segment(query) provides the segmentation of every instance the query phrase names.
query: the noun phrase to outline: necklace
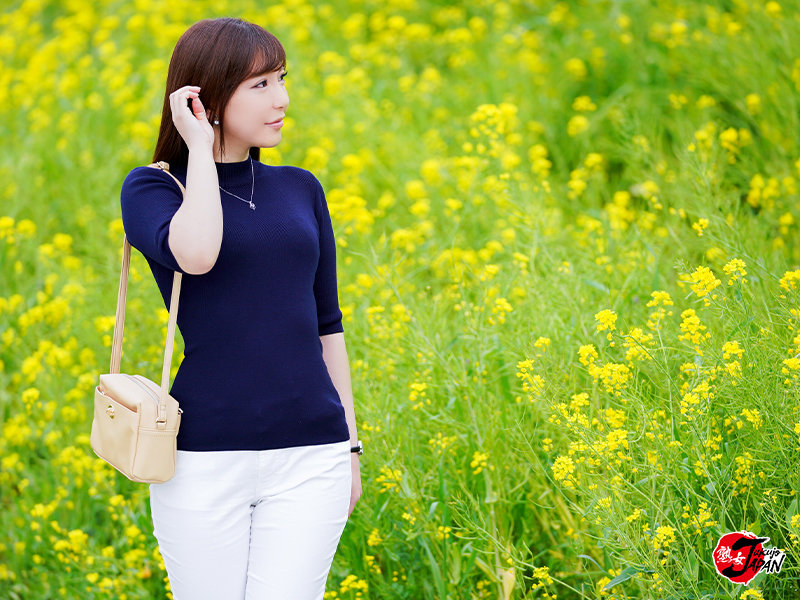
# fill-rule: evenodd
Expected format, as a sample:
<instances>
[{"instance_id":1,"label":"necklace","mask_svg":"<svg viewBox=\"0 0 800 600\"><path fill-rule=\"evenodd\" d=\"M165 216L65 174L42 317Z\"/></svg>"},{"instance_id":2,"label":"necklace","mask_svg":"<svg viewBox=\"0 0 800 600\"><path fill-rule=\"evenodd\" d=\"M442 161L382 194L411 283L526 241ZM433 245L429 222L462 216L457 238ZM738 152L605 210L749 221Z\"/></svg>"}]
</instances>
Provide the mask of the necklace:
<instances>
[{"instance_id":1,"label":"necklace","mask_svg":"<svg viewBox=\"0 0 800 600\"><path fill-rule=\"evenodd\" d=\"M251 198L249 201L250 208L255 211L256 206L253 202L252 197L253 199L254 183L254 170L253 166L252 157L248 157L250 158L251 172L253 178L251 188ZM219 185L219 189L245 202L248 202L248 200L242 198L232 193L225 190Z\"/></svg>"}]
</instances>

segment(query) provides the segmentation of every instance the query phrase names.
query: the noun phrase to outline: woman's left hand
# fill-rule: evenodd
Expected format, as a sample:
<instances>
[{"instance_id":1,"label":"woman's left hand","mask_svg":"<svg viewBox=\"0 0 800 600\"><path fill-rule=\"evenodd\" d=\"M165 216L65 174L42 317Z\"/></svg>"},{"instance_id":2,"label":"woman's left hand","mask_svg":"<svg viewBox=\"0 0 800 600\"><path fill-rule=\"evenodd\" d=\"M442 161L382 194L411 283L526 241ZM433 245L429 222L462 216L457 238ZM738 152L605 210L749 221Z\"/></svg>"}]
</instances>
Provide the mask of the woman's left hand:
<instances>
[{"instance_id":1,"label":"woman's left hand","mask_svg":"<svg viewBox=\"0 0 800 600\"><path fill-rule=\"evenodd\" d=\"M350 505L349 507L348 518L352 513L356 504L360 498L362 493L362 489L360 473L360 456L356 453L352 453L351 460L352 479Z\"/></svg>"}]
</instances>

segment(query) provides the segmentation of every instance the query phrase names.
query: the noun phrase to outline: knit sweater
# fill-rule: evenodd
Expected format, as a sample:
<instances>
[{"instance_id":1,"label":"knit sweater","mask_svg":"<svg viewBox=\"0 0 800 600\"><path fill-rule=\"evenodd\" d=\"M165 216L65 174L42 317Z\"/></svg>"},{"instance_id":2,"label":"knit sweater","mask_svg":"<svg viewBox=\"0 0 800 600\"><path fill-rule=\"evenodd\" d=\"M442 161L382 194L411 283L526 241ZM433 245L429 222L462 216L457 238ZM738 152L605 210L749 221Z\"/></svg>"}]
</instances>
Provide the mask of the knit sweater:
<instances>
[{"instance_id":1,"label":"knit sweater","mask_svg":"<svg viewBox=\"0 0 800 600\"><path fill-rule=\"evenodd\" d=\"M174 271L183 272L177 322L185 344L184 356L169 392L183 410L176 448L189 451L258 450L340 442L350 438L342 402L323 360L321 336L344 331L337 293L335 240L324 191L316 177L306 169L290 166L269 166L254 160L255 190L253 196L255 211L249 205L252 182L250 158L242 162L215 163L221 188L248 199L247 203L220 190L224 230L218 258L211 270L198 276L181 270L168 244L169 225L184 198L179 186L166 172L142 165L130 171L121 188L122 221L129 243L145 256L165 304L169 308ZM187 165L175 164L169 168L185 187Z\"/></svg>"}]
</instances>

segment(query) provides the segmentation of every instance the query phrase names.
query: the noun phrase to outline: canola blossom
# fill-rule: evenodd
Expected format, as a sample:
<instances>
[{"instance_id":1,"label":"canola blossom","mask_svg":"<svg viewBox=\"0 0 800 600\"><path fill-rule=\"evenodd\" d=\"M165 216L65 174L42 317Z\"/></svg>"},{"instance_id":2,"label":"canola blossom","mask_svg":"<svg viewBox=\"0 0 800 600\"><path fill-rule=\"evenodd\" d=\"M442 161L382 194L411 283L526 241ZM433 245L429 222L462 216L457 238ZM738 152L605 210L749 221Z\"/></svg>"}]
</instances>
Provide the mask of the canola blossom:
<instances>
[{"instance_id":1,"label":"canola blossom","mask_svg":"<svg viewBox=\"0 0 800 600\"><path fill-rule=\"evenodd\" d=\"M0 471L0 596L12 598L172 598L152 528L146 486L127 481L91 452L92 388L108 367L122 244L118 188L129 169L151 162L171 49L188 26L202 18L237 15L272 31L287 48L289 106L280 145L260 152L263 163L307 168L323 183L336 236L339 289L360 436L363 495L346 527L327 582L325 599L548 599L733 597L709 557L721 534L751 526L790 556L787 564L800 560L800 510L795 483L800 440L800 186L800 134L791 126L800 93L800 61L784 45L800 36L797 2L570 2L388 0L384 2L205 0L158 3L147 0L17 0L0 9L0 128L5 143L0 155ZM143 256L132 253L122 367L159 377L168 315ZM788 568L733 593L740 599L793 597L797 575ZM186 350L178 334L171 369L173 378Z\"/></svg>"}]
</instances>

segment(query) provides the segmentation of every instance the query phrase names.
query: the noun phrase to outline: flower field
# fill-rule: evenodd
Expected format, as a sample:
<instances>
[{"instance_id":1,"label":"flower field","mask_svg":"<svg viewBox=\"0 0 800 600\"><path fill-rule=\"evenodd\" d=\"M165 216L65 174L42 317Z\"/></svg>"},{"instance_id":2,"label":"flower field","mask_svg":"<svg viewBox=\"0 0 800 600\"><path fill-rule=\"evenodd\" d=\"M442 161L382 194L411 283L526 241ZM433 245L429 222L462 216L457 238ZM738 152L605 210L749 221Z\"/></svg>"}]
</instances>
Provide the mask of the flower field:
<instances>
[{"instance_id":1,"label":"flower field","mask_svg":"<svg viewBox=\"0 0 800 600\"><path fill-rule=\"evenodd\" d=\"M94 385L109 366L123 238L119 192L128 171L152 161L170 53L180 35L196 20L233 15L257 23L278 37L286 49L290 104L280 145L262 151L262 162L307 168L323 183L336 235L339 288L360 439L363 494L345 529L328 579L326 599L785 599L800 598L800 46L800 3L747 0L562 1L298 0L267 3L248 0L7 0L0 13L0 270L0 600L101 599L131 600L172 597L152 529L147 485L130 482L93 454L89 443ZM131 261L122 369L159 380L168 316L144 257L134 250ZM750 530L787 554L780 573L761 572L746 586L719 575L711 556L721 535ZM182 360L183 339L177 333L172 376Z\"/></svg>"}]
</instances>

